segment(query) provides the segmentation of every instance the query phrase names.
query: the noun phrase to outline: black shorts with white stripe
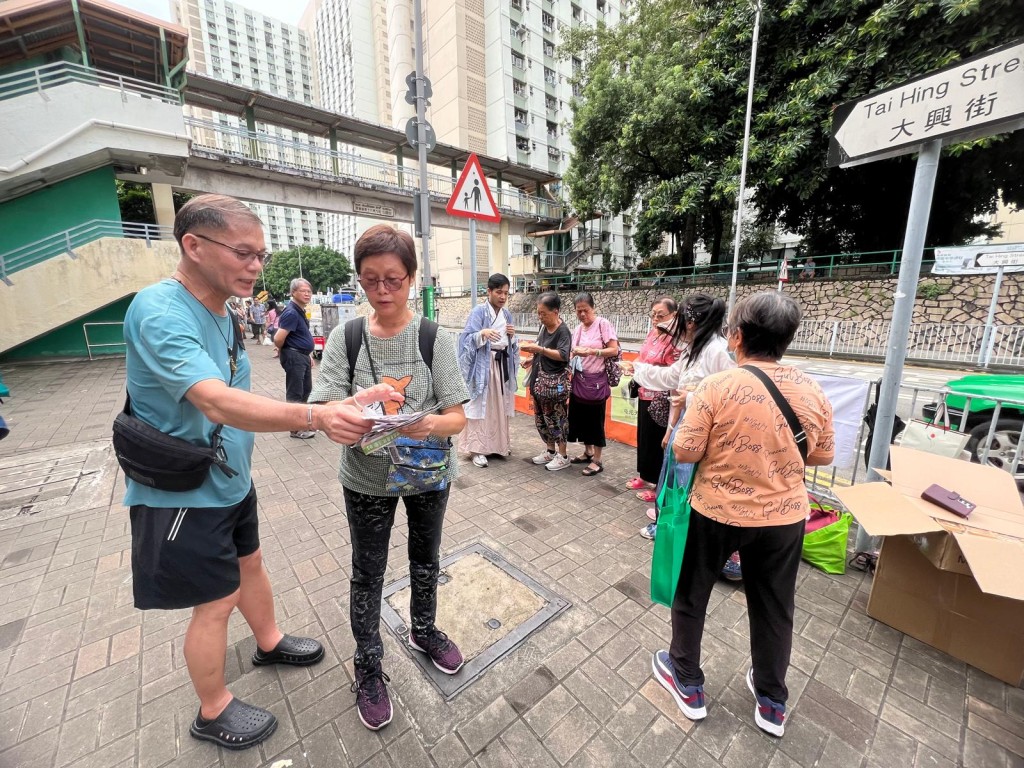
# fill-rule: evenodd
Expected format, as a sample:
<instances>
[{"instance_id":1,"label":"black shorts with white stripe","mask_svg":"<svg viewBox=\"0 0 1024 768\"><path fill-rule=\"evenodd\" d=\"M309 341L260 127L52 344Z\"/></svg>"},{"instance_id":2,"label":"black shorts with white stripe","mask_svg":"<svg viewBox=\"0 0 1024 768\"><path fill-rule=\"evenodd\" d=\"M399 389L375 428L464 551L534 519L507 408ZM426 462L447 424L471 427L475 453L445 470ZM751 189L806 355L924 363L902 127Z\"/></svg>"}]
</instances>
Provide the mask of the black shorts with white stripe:
<instances>
[{"instance_id":1,"label":"black shorts with white stripe","mask_svg":"<svg viewBox=\"0 0 1024 768\"><path fill-rule=\"evenodd\" d=\"M221 508L157 508L137 504L130 508L134 605L140 609L181 609L214 601L232 594L240 585L239 559L258 551L260 544L259 539L256 490L254 486L239 504Z\"/></svg>"}]
</instances>

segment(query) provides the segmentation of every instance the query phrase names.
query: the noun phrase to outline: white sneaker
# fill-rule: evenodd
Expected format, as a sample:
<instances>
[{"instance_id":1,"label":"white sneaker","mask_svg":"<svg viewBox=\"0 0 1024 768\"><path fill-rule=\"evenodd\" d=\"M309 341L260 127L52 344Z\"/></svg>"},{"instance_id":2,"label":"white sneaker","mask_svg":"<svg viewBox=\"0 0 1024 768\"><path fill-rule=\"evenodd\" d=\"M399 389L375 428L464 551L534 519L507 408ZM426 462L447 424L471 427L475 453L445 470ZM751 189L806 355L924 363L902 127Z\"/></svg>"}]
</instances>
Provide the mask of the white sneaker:
<instances>
[{"instance_id":1,"label":"white sneaker","mask_svg":"<svg viewBox=\"0 0 1024 768\"><path fill-rule=\"evenodd\" d=\"M303 430L301 431L293 431L289 433L291 437L305 440L314 438L316 435L316 431L310 430Z\"/></svg>"},{"instance_id":2,"label":"white sneaker","mask_svg":"<svg viewBox=\"0 0 1024 768\"><path fill-rule=\"evenodd\" d=\"M546 465L552 461L557 454L552 451L547 451L532 458L532 462L537 465Z\"/></svg>"},{"instance_id":3,"label":"white sneaker","mask_svg":"<svg viewBox=\"0 0 1024 768\"><path fill-rule=\"evenodd\" d=\"M479 454L473 454L472 462L476 467L484 468L488 466L488 461L485 455Z\"/></svg>"},{"instance_id":4,"label":"white sneaker","mask_svg":"<svg viewBox=\"0 0 1024 768\"><path fill-rule=\"evenodd\" d=\"M550 471L556 471L564 469L571 465L571 461L567 456L563 456L559 454L556 454L553 459L546 464L546 469Z\"/></svg>"}]
</instances>

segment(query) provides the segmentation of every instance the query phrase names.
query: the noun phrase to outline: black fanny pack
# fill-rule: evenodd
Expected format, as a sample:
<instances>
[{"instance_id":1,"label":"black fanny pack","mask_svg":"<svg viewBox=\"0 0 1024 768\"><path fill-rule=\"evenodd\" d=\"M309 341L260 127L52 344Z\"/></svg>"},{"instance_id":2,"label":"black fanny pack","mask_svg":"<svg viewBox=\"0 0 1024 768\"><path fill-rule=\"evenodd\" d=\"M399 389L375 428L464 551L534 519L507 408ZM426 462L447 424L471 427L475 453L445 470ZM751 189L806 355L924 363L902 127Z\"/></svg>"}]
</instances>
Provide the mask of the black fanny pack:
<instances>
[{"instance_id":1,"label":"black fanny pack","mask_svg":"<svg viewBox=\"0 0 1024 768\"><path fill-rule=\"evenodd\" d=\"M119 464L126 475L134 481L156 490L176 492L190 491L200 487L208 477L211 467L215 466L229 478L239 474L227 464L227 457L220 434L224 425L218 424L211 434L209 446L200 445L168 435L146 423L132 414L130 394L122 411L113 422L113 447ZM237 353L241 343L234 314L230 311L233 343L229 353L231 373L228 386L232 385L237 363Z\"/></svg>"}]
</instances>

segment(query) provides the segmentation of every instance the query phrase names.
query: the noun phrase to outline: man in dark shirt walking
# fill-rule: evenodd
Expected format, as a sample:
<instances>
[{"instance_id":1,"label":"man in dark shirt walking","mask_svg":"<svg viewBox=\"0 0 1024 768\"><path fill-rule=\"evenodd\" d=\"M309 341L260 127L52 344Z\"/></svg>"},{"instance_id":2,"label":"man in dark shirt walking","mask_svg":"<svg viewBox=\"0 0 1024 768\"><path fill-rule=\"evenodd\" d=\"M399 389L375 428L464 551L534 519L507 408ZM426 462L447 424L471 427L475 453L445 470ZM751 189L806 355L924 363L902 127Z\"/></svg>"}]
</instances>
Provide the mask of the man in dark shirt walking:
<instances>
[{"instance_id":1,"label":"man in dark shirt walking","mask_svg":"<svg viewBox=\"0 0 1024 768\"><path fill-rule=\"evenodd\" d=\"M306 314L306 308L312 298L312 290L309 282L301 278L295 278L290 285L291 301L278 318L278 329L274 337L274 344L280 351L279 359L286 376L286 401L306 403L312 388L311 355L314 350L314 344ZM317 434L312 430L291 431L290 437L302 439L311 439Z\"/></svg>"}]
</instances>

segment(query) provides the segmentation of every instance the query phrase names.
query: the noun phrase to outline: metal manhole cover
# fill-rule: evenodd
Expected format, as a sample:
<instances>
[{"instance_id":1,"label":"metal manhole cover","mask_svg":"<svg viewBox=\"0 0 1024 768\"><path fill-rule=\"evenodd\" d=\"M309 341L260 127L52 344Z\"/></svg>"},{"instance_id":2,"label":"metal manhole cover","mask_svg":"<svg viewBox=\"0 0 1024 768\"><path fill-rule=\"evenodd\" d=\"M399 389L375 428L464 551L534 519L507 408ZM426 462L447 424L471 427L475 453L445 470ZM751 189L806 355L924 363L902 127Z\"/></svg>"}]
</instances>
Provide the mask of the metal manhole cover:
<instances>
[{"instance_id":1,"label":"metal manhole cover","mask_svg":"<svg viewBox=\"0 0 1024 768\"><path fill-rule=\"evenodd\" d=\"M65 446L23 453L0 460L0 522L55 513L64 514L90 508L110 501L99 498L104 494L103 478L110 454L110 441L104 440L73 446Z\"/></svg>"},{"instance_id":2,"label":"metal manhole cover","mask_svg":"<svg viewBox=\"0 0 1024 768\"><path fill-rule=\"evenodd\" d=\"M411 653L412 658L447 701L481 677L491 665L526 641L530 636L568 608L571 603L545 587L483 545L474 544L443 559L440 564L445 578L439 578L437 624L457 642L466 661L458 674L450 676L438 671L423 653ZM383 588L382 620L403 645L407 645L410 587L407 577Z\"/></svg>"}]
</instances>

